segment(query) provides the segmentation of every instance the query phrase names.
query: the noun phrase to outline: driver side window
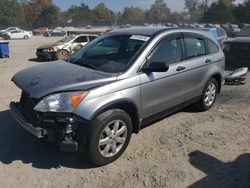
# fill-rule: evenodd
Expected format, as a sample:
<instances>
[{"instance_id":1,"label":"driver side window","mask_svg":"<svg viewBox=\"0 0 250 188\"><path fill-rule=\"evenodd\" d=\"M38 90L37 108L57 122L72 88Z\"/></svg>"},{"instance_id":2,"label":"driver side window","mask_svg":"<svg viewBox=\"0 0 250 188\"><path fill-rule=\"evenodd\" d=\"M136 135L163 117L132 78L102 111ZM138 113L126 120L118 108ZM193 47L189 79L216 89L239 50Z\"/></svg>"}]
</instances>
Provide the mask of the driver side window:
<instances>
[{"instance_id":1,"label":"driver side window","mask_svg":"<svg viewBox=\"0 0 250 188\"><path fill-rule=\"evenodd\" d=\"M168 65L179 62L182 60L182 52L181 39L179 38L172 39L170 40L166 38L167 39L163 39L163 40L154 51L151 56L147 63L148 67L151 63L164 63L167 65Z\"/></svg>"}]
</instances>

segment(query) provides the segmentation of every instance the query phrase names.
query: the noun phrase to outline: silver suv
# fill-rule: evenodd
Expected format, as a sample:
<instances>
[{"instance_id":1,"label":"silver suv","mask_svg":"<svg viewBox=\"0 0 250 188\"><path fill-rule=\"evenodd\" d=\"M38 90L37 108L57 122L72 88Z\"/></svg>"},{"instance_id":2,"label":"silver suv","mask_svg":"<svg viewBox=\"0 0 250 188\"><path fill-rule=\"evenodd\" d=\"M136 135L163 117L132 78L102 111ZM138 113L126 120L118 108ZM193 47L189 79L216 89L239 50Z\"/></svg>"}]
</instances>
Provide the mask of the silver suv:
<instances>
[{"instance_id":1,"label":"silver suv","mask_svg":"<svg viewBox=\"0 0 250 188\"><path fill-rule=\"evenodd\" d=\"M20 102L13 102L9 105L13 115L20 124L24 128L36 137L51 143L55 143L64 151L79 151L84 153L90 161L98 165L105 165L117 159L125 150L130 140L132 133L138 133L143 126L159 118L191 104L195 104L199 110L206 111L212 107L224 81L224 56L217 41L206 32L196 30L169 28L130 28L110 32L96 39L71 56L68 62L60 61L28 68L15 74L12 80L22 91Z\"/></svg>"}]
</instances>

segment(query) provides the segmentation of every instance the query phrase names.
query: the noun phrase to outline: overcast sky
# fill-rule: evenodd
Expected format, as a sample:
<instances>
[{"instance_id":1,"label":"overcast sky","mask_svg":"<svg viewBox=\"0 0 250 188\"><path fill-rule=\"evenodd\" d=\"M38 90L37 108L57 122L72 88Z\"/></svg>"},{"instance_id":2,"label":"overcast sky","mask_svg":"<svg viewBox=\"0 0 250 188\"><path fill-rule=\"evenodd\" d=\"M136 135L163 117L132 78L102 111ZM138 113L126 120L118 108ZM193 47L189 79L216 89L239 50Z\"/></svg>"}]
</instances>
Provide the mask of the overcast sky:
<instances>
[{"instance_id":1,"label":"overcast sky","mask_svg":"<svg viewBox=\"0 0 250 188\"><path fill-rule=\"evenodd\" d=\"M155 1L153 0L53 0L62 10L66 10L68 8L72 5L78 5L82 2L88 5L92 8L96 6L98 4L102 2L106 4L107 7L114 11L121 11L126 6L136 6L140 7L144 9L149 9L150 5ZM183 10L184 6L184 0L165 0L165 1L172 11L179 11ZM236 0L238 4L239 3L241 3L245 0Z\"/></svg>"}]
</instances>

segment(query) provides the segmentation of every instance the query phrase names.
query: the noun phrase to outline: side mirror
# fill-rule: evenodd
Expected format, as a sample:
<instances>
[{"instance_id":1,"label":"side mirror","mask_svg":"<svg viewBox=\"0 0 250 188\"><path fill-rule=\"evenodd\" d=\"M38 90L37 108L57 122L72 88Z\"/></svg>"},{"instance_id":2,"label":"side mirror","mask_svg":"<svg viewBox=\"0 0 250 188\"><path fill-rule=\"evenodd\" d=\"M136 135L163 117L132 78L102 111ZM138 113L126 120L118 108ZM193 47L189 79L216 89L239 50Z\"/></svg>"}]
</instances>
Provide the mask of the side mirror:
<instances>
[{"instance_id":1,"label":"side mirror","mask_svg":"<svg viewBox=\"0 0 250 188\"><path fill-rule=\"evenodd\" d=\"M142 68L142 71L146 73L155 72L167 72L169 70L169 66L162 62L152 62L148 65L150 66L146 66Z\"/></svg>"}]
</instances>

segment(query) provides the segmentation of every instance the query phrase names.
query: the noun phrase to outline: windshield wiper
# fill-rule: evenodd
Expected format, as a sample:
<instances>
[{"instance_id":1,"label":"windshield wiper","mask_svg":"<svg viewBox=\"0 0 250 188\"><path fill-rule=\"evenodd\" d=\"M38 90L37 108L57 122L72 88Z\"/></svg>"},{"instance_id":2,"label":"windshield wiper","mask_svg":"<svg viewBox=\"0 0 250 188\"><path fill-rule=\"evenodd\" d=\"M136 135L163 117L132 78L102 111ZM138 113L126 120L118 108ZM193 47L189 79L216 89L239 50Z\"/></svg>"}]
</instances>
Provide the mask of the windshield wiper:
<instances>
[{"instance_id":1,"label":"windshield wiper","mask_svg":"<svg viewBox=\"0 0 250 188\"><path fill-rule=\"evenodd\" d=\"M97 70L101 70L99 68L91 64L88 63L84 63L79 65L81 66L92 69Z\"/></svg>"}]
</instances>

